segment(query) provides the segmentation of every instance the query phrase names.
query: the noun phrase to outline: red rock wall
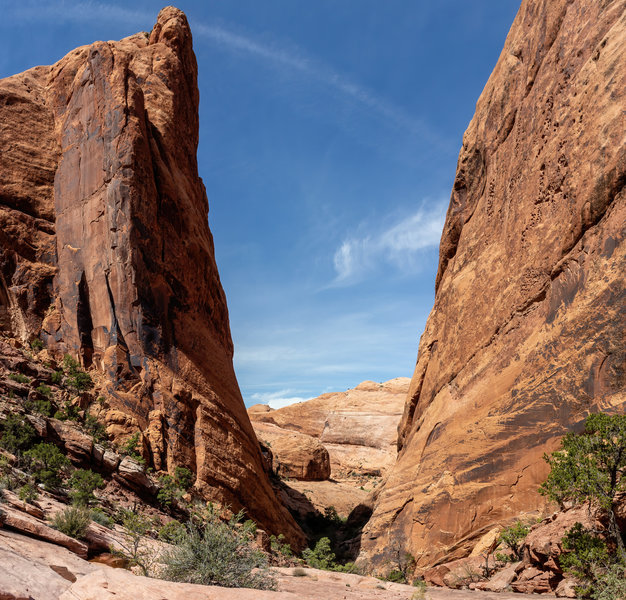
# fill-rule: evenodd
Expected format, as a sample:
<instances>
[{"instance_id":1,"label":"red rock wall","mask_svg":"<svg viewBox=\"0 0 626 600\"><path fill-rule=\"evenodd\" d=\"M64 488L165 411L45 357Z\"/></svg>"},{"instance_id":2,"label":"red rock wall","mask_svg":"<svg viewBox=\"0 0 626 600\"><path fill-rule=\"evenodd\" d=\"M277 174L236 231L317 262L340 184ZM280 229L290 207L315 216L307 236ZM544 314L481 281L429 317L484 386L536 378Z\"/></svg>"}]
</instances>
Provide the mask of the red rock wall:
<instances>
[{"instance_id":1,"label":"red rock wall","mask_svg":"<svg viewBox=\"0 0 626 600\"><path fill-rule=\"evenodd\" d=\"M379 566L384 564L393 540L400 540L418 561L420 568L466 555L480 535L517 514L544 506L536 487L547 475L542 453L553 450L566 430L578 428L589 410L625 411L626 405L626 294L625 290L626 156L626 2L622 0L523 0L497 64L478 101L475 114L463 138L456 177L441 241L435 303L420 342L418 358L399 432L399 459L378 499L374 514L364 533L361 557Z\"/></svg>"},{"instance_id":2,"label":"red rock wall","mask_svg":"<svg viewBox=\"0 0 626 600\"><path fill-rule=\"evenodd\" d=\"M268 530L285 532L296 544L303 540L299 529L275 497L263 468L258 443L248 419L234 373L228 312L215 261L205 189L197 171L198 117L197 67L185 14L171 7L162 10L150 35L138 34L117 42L98 42L75 50L51 67L40 67L0 82L0 221L3 229L0 239L0 327L25 340L40 334L52 350L78 355L86 367L94 366L107 375L112 407L134 418L144 432L155 469L171 469L183 464L198 471L198 486L211 498L238 509L243 507Z\"/></svg>"}]
</instances>

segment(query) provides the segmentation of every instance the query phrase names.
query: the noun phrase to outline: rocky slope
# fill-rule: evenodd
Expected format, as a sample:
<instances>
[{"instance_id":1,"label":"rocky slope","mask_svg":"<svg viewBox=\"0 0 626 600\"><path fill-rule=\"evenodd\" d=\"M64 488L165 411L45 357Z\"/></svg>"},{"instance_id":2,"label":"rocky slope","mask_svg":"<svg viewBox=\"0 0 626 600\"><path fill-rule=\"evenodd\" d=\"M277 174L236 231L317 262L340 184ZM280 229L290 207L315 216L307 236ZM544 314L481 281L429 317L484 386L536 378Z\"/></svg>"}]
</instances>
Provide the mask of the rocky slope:
<instances>
[{"instance_id":1,"label":"rocky slope","mask_svg":"<svg viewBox=\"0 0 626 600\"><path fill-rule=\"evenodd\" d=\"M283 531L296 546L303 540L300 531L274 495L263 467L259 447L245 410L232 366L232 347L226 302L219 278L207 219L208 205L205 190L197 171L198 115L197 69L189 26L183 13L171 7L162 10L151 33L138 34L117 42L99 42L76 49L52 66L39 67L0 81L0 330L24 342L40 337L53 357L68 353L105 375L103 392L111 409L127 419L125 434L140 429L150 462L156 470L171 470L179 464L197 472L196 486L208 497L237 509L245 506L251 516L272 532Z\"/></svg>"},{"instance_id":2,"label":"rocky slope","mask_svg":"<svg viewBox=\"0 0 626 600\"><path fill-rule=\"evenodd\" d=\"M418 358L399 432L399 458L377 500L375 511L362 539L361 558L381 566L389 555L389 539L400 540L418 561L418 569L466 556L479 537L518 514L543 507L537 488L548 472L541 455L554 449L564 432L579 428L588 410L624 411L626 407L625 271L626 175L625 115L626 69L626 1L587 2L583 0L523 0L496 66L477 103L476 112L464 136L453 190L441 241L435 303L420 342Z\"/></svg>"}]
</instances>

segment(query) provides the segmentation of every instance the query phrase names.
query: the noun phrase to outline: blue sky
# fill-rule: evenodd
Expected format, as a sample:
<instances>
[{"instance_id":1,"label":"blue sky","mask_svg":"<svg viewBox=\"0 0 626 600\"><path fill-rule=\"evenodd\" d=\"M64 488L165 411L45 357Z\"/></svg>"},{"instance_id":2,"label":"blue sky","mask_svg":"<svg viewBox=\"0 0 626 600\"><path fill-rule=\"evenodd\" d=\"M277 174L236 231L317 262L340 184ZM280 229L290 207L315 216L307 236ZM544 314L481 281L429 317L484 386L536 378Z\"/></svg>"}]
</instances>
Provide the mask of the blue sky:
<instances>
[{"instance_id":1,"label":"blue sky","mask_svg":"<svg viewBox=\"0 0 626 600\"><path fill-rule=\"evenodd\" d=\"M475 103L496 62L520 0L242 0L186 1L176 3L189 17L199 66L200 124L199 170L207 189L217 260L229 306L237 375L246 403L269 402L274 406L352 387L366 379L378 381L412 374L420 336L433 302L439 240L464 130L473 114ZM1 26L0 78L59 59L74 47L100 39L118 39L141 30L150 30L163 2L90 2L49 0L5 4Z\"/></svg>"}]
</instances>

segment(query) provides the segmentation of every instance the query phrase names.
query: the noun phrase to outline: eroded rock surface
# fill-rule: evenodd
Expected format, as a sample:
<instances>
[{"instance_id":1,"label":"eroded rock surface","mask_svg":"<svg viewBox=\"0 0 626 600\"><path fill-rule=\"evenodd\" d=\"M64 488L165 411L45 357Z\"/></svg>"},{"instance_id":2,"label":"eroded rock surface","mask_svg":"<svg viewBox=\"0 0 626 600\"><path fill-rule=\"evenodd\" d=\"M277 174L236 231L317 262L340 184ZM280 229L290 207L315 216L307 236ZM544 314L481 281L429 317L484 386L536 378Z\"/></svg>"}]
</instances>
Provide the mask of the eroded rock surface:
<instances>
[{"instance_id":1,"label":"eroded rock surface","mask_svg":"<svg viewBox=\"0 0 626 600\"><path fill-rule=\"evenodd\" d=\"M542 454L554 450L565 431L580 429L589 410L624 411L626 375L626 291L625 284L626 163L625 124L626 1L588 2L584 0L523 0L497 64L478 101L475 114L465 134L441 243L435 303L420 342L418 358L399 432L399 457L380 495L362 541L361 558L381 566L388 557L388 538L399 540L417 559L419 569L468 555L477 539L498 524L505 524L518 514L542 508L545 501L536 491L548 472Z\"/></svg>"},{"instance_id":2,"label":"eroded rock surface","mask_svg":"<svg viewBox=\"0 0 626 600\"><path fill-rule=\"evenodd\" d=\"M396 378L384 383L365 381L353 389L343 392L324 394L316 398L275 410L261 405L252 406L248 411L257 435L262 439L270 432L276 437L280 431L263 425L271 424L287 433L293 431L316 438L329 452L332 478L341 478L352 472L381 476L395 463L397 430L409 384L409 378Z\"/></svg>"},{"instance_id":3,"label":"eroded rock surface","mask_svg":"<svg viewBox=\"0 0 626 600\"><path fill-rule=\"evenodd\" d=\"M76 49L52 66L35 68L0 82L0 331L26 342L40 336L55 357L68 352L101 373L111 411L118 411L143 432L147 455L156 470L172 470L180 464L197 472L196 486L209 498L236 509L243 508L268 531L284 533L298 546L303 537L288 513L279 505L263 470L260 451L244 406L232 366L233 351L226 302L215 262L205 189L197 171L198 117L197 69L189 26L183 12L171 7L162 10L151 33L134 35L118 42L99 42Z\"/></svg>"}]
</instances>

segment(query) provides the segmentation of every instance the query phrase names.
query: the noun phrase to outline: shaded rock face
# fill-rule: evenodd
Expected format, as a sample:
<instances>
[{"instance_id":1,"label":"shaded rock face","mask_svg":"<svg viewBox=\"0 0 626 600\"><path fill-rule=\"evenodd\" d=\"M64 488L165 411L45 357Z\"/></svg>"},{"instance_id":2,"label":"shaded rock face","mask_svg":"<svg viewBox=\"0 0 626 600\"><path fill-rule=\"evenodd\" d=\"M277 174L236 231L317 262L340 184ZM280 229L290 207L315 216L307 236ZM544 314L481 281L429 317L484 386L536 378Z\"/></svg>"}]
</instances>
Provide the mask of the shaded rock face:
<instances>
[{"instance_id":1,"label":"shaded rock face","mask_svg":"<svg viewBox=\"0 0 626 600\"><path fill-rule=\"evenodd\" d=\"M185 465L198 473L197 485L211 498L237 509L243 506L270 531L286 530L293 540L302 539L294 523L278 505L263 469L258 445L244 407L232 365L232 347L226 302L216 266L205 189L197 173L198 113L197 69L189 26L183 13L171 7L162 10L151 33L134 35L118 42L99 42L76 49L51 67L38 67L0 82L0 330L25 341L40 335L52 353L78 356L85 367L95 367L106 375L113 408L130 416L146 433L155 469L172 470L175 465Z\"/></svg>"},{"instance_id":2,"label":"shaded rock face","mask_svg":"<svg viewBox=\"0 0 626 600\"><path fill-rule=\"evenodd\" d=\"M422 568L466 556L478 537L516 514L542 508L544 501L536 489L548 473L542 454L554 450L565 431L580 429L588 410L624 411L626 398L625 287L626 159L625 132L626 48L626 1L587 2L583 0L523 0L496 67L478 101L475 115L465 133L441 244L435 303L420 342L418 359L399 431L399 457L378 500L362 541L361 558L380 565L386 558L388 538L402 540Z\"/></svg>"}]
</instances>

